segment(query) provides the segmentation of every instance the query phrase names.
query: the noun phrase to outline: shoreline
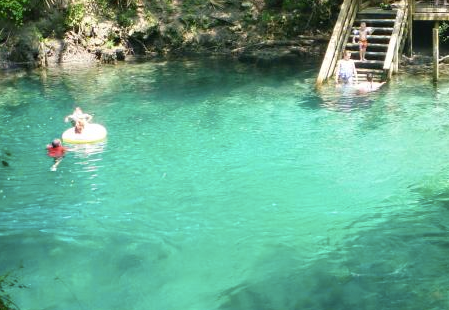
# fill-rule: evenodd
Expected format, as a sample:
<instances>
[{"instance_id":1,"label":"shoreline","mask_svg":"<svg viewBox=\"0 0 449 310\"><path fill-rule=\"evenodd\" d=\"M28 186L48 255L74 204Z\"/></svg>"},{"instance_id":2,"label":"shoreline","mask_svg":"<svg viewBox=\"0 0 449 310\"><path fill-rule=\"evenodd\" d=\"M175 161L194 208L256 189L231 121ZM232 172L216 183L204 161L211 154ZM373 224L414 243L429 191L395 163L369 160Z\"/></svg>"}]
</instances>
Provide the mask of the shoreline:
<instances>
[{"instance_id":1,"label":"shoreline","mask_svg":"<svg viewBox=\"0 0 449 310\"><path fill-rule=\"evenodd\" d=\"M87 67L107 65L114 65L120 63L131 63L141 61L162 60L179 59L185 57L194 57L196 58L207 57L231 58L246 63L265 64L269 64L281 62L298 61L305 59L321 59L325 52L328 43L326 39L322 38L314 39L308 36L303 36L297 40L270 40L239 47L232 50L212 51L208 51L203 48L189 49L163 54L159 53L137 54L125 52L121 49L111 49L99 51L95 54L86 50L73 54L63 58L59 55L52 55L51 57L41 56L35 61L19 62L10 61L0 58L0 72L8 72L20 70L47 69L66 67ZM113 55L109 58L105 59L104 54ZM120 53L121 57L112 56Z\"/></svg>"}]
</instances>

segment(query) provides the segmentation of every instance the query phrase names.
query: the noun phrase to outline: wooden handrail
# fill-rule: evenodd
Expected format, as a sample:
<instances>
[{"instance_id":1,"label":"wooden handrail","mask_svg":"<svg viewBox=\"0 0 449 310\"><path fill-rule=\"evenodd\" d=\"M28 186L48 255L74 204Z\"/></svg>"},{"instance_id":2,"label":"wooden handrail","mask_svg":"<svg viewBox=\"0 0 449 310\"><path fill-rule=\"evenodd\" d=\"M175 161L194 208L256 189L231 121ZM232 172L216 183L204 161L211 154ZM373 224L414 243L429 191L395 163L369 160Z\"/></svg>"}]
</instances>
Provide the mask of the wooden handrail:
<instances>
[{"instance_id":1,"label":"wooden handrail","mask_svg":"<svg viewBox=\"0 0 449 310\"><path fill-rule=\"evenodd\" d=\"M387 74L388 79L391 75L391 71L394 65L393 60L398 61L399 55L399 48L401 43L402 37L407 20L408 14L408 1L403 1L403 5L398 8L398 12L396 17L395 24L393 30L388 47L383 67L384 72Z\"/></svg>"},{"instance_id":2,"label":"wooden handrail","mask_svg":"<svg viewBox=\"0 0 449 310\"><path fill-rule=\"evenodd\" d=\"M394 72L397 73L399 68L400 56L400 55L403 51L405 44L406 39L402 37L406 34L406 31L408 31L409 24L413 23L412 22L412 16L408 13L410 12L409 7L411 6L409 2L405 0L404 5L404 17L402 21L401 31L400 31L396 54L396 63L394 68Z\"/></svg>"}]
</instances>

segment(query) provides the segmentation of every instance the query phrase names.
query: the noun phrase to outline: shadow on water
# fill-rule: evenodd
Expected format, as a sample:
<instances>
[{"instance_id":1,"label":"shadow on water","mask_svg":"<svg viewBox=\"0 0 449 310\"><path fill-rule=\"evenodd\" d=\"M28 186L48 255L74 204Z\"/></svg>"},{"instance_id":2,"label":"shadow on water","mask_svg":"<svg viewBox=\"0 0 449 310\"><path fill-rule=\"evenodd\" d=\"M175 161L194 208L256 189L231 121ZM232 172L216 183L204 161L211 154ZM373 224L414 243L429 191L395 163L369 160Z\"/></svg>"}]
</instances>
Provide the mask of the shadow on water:
<instances>
[{"instance_id":1,"label":"shadow on water","mask_svg":"<svg viewBox=\"0 0 449 310\"><path fill-rule=\"evenodd\" d=\"M154 69L158 76L162 77L168 83L158 85L158 92L154 98L154 102L165 101L168 99L191 98L194 103L212 98L219 102L223 98L227 97L241 89L254 85L268 85L271 87L279 87L286 83L290 83L290 78L299 76L300 80L303 76L310 76L316 69L314 62L292 61L287 63L253 64L243 63L234 59L222 58L198 59L187 58L168 65L161 61ZM197 97L200 92L202 97ZM277 78L273 81L273 76Z\"/></svg>"},{"instance_id":2,"label":"shadow on water","mask_svg":"<svg viewBox=\"0 0 449 310\"><path fill-rule=\"evenodd\" d=\"M449 186L440 182L410 187L412 199L400 207L388 201L379 209L398 208L390 214L376 213L348 224L346 229L353 232L349 233L342 242L334 243L332 235L328 236L323 248L321 258L313 261L305 259L293 259L301 256L297 250L284 246L279 246L256 264L253 269L255 273L264 274L261 279L251 282L243 282L222 292L218 299L221 304L218 309L224 310L327 309L339 310L382 309L447 309L449 305L449 280L446 275L449 270Z\"/></svg>"}]
</instances>

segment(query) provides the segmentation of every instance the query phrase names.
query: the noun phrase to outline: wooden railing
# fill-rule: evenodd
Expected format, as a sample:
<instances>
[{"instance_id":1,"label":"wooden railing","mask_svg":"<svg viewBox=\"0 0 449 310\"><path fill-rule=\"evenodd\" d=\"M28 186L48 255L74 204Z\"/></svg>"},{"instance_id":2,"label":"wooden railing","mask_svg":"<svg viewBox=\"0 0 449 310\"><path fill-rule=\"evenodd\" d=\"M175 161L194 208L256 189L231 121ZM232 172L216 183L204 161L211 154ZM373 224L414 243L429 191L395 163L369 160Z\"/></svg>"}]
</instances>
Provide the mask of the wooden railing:
<instances>
[{"instance_id":1,"label":"wooden railing","mask_svg":"<svg viewBox=\"0 0 449 310\"><path fill-rule=\"evenodd\" d=\"M357 12L361 9L368 6L372 2L369 0L344 0L341 6L339 15L329 42L327 49L317 80L317 85L321 85L326 80L333 75L336 65L342 54L345 44L349 37Z\"/></svg>"},{"instance_id":2,"label":"wooden railing","mask_svg":"<svg viewBox=\"0 0 449 310\"><path fill-rule=\"evenodd\" d=\"M383 67L384 73L384 79L390 79L393 73L397 73L400 59L400 55L404 46L405 39L404 35L406 32L412 30L407 28L409 24L407 23L411 23L411 10L409 0L403 0L398 8L398 10L393 30L388 47Z\"/></svg>"}]
</instances>

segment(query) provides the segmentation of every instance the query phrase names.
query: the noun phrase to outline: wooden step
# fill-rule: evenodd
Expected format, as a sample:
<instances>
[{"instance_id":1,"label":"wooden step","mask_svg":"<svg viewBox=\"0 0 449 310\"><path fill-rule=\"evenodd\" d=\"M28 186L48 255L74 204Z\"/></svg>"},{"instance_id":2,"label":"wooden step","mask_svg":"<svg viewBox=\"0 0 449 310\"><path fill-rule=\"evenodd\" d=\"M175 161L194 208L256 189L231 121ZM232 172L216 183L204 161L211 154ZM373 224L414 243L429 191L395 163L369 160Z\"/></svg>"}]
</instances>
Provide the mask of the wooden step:
<instances>
[{"instance_id":1,"label":"wooden step","mask_svg":"<svg viewBox=\"0 0 449 310\"><path fill-rule=\"evenodd\" d=\"M359 20L367 20L365 19L372 20L378 20L383 19L388 20L392 20L396 18L396 13L389 15L385 15L375 14L377 15L371 14L373 15L365 14L360 14L360 13L356 15L356 19Z\"/></svg>"},{"instance_id":2,"label":"wooden step","mask_svg":"<svg viewBox=\"0 0 449 310\"><path fill-rule=\"evenodd\" d=\"M357 73L363 74L367 75L366 74L370 72L371 73L374 75L381 75L385 72L383 70L379 69L375 69L361 68L357 68Z\"/></svg>"},{"instance_id":3,"label":"wooden step","mask_svg":"<svg viewBox=\"0 0 449 310\"><path fill-rule=\"evenodd\" d=\"M391 34L393 31L393 27L368 27L373 29L373 33L378 34ZM353 27L352 30L352 32L353 34L355 30L359 30L361 28L357 27Z\"/></svg>"},{"instance_id":4,"label":"wooden step","mask_svg":"<svg viewBox=\"0 0 449 310\"><path fill-rule=\"evenodd\" d=\"M384 10L378 7L368 7L358 12L358 14L377 15L386 15L384 16L396 15L397 13L397 9L388 10Z\"/></svg>"},{"instance_id":5,"label":"wooden step","mask_svg":"<svg viewBox=\"0 0 449 310\"><path fill-rule=\"evenodd\" d=\"M372 65L381 65L383 66L384 61L382 60L370 60L362 61L355 59L354 60L355 64L357 65L355 66L363 64Z\"/></svg>"},{"instance_id":6,"label":"wooden step","mask_svg":"<svg viewBox=\"0 0 449 310\"><path fill-rule=\"evenodd\" d=\"M381 57L385 58L386 54L386 52L378 52L368 51L364 54L367 56L376 57ZM349 50L352 54L353 55L357 55L359 54L359 50Z\"/></svg>"},{"instance_id":7,"label":"wooden step","mask_svg":"<svg viewBox=\"0 0 449 310\"><path fill-rule=\"evenodd\" d=\"M365 58L368 60L384 60L386 56L386 52L376 52L370 51L368 50L365 55ZM352 54L352 59L356 60L359 59L359 50L349 50Z\"/></svg>"},{"instance_id":8,"label":"wooden step","mask_svg":"<svg viewBox=\"0 0 449 310\"><path fill-rule=\"evenodd\" d=\"M377 51L381 50L385 50L385 52L388 48L388 44L386 43L369 43L368 48L371 50L375 50ZM359 50L359 45L356 41L356 43L352 43L352 41L346 44L346 48L349 49Z\"/></svg>"},{"instance_id":9,"label":"wooden step","mask_svg":"<svg viewBox=\"0 0 449 310\"><path fill-rule=\"evenodd\" d=\"M379 70L383 68L384 60L368 60L361 62L363 61L358 60L354 60L356 68L376 69L378 69Z\"/></svg>"},{"instance_id":10,"label":"wooden step","mask_svg":"<svg viewBox=\"0 0 449 310\"><path fill-rule=\"evenodd\" d=\"M367 75L358 75L358 81L359 83L367 81L366 76ZM376 82L381 82L382 80L382 76L379 76L373 75L373 81Z\"/></svg>"},{"instance_id":11,"label":"wooden step","mask_svg":"<svg viewBox=\"0 0 449 310\"><path fill-rule=\"evenodd\" d=\"M354 25L359 26L361 22L365 22L366 23L368 27L375 25L394 25L395 21L395 19L358 19L358 17L354 23Z\"/></svg>"},{"instance_id":12,"label":"wooden step","mask_svg":"<svg viewBox=\"0 0 449 310\"><path fill-rule=\"evenodd\" d=\"M368 42L369 42L373 40L377 40L375 41L382 40L387 40L389 41L391 37L391 35L379 35L373 34L368 36ZM357 40L358 36L359 35L355 35L350 35L351 42L353 37L356 37Z\"/></svg>"}]
</instances>

